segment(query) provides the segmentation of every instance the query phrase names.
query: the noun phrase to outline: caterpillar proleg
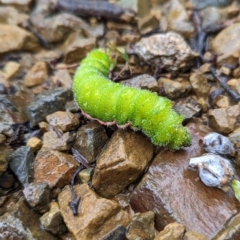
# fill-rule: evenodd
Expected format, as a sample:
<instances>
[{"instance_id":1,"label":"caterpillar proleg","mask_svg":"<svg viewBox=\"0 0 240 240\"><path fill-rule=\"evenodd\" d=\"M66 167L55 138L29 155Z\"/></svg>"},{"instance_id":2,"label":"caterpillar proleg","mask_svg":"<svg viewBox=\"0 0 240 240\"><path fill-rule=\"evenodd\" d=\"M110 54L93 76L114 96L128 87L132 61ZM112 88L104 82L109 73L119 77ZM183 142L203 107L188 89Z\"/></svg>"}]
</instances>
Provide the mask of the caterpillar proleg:
<instances>
[{"instance_id":1,"label":"caterpillar proleg","mask_svg":"<svg viewBox=\"0 0 240 240\"><path fill-rule=\"evenodd\" d=\"M109 54L100 49L96 49L89 53L87 57L81 62L81 66L76 71L73 82L73 91L75 99L83 111L92 117L104 122L115 122L119 125L123 125L128 123L137 129L141 129L143 133L147 135L155 145L166 146L170 149L175 150L190 144L191 139L189 134L185 127L182 126L183 117L175 112L172 108L172 104L170 100L164 97L160 97L155 93L148 91L122 85L118 83L115 83L108 79L108 75L110 67L110 59Z\"/></svg>"}]
</instances>

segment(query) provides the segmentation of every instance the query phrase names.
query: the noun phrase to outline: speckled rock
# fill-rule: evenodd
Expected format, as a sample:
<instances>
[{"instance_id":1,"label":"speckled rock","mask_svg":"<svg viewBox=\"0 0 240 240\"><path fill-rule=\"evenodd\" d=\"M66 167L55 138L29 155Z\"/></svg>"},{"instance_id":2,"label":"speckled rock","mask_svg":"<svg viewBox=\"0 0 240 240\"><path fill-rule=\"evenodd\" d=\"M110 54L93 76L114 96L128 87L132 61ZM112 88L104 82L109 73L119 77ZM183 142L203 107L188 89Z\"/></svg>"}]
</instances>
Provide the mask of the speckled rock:
<instances>
[{"instance_id":1,"label":"speckled rock","mask_svg":"<svg viewBox=\"0 0 240 240\"><path fill-rule=\"evenodd\" d=\"M9 239L21 240L24 239L33 239L33 237L30 231L24 227L21 221L17 218L8 213L3 214L5 215L0 216L0 239L6 240Z\"/></svg>"},{"instance_id":2,"label":"speckled rock","mask_svg":"<svg viewBox=\"0 0 240 240\"><path fill-rule=\"evenodd\" d=\"M142 172L146 167L153 155L153 151L154 147L148 138L139 133L128 132L121 130L117 130L112 136L110 140L107 145L98 157L92 181L92 184L97 193L104 197L111 197L117 194L123 190L127 186L135 180Z\"/></svg>"},{"instance_id":3,"label":"speckled rock","mask_svg":"<svg viewBox=\"0 0 240 240\"><path fill-rule=\"evenodd\" d=\"M33 210L38 212L42 214L48 211L49 210L50 198L50 191L49 186L45 183L40 184L32 183L22 190L26 200Z\"/></svg>"},{"instance_id":4,"label":"speckled rock","mask_svg":"<svg viewBox=\"0 0 240 240\"><path fill-rule=\"evenodd\" d=\"M101 239L104 236L119 225L125 226L126 228L130 221L130 217L127 212L122 210L120 206L114 201L99 197L96 193L91 190L87 184L82 184L74 187L77 196L81 196L81 201L78 210L78 216L73 216L72 212L69 206L69 202L71 201L71 196L70 189L68 186L59 194L58 201L61 213L68 228L73 234L76 239L77 240Z\"/></svg>"},{"instance_id":5,"label":"speckled rock","mask_svg":"<svg viewBox=\"0 0 240 240\"><path fill-rule=\"evenodd\" d=\"M162 231L158 233L154 240L167 240L171 239L172 240L180 240L182 238L185 231L185 226L176 222L175 223L171 223L166 226Z\"/></svg>"},{"instance_id":6,"label":"speckled rock","mask_svg":"<svg viewBox=\"0 0 240 240\"><path fill-rule=\"evenodd\" d=\"M71 155L48 149L43 149L38 152L34 164L34 183L47 183L51 189L55 187L59 187L60 188L64 186L69 183L75 170L77 169L78 165Z\"/></svg>"},{"instance_id":7,"label":"speckled rock","mask_svg":"<svg viewBox=\"0 0 240 240\"><path fill-rule=\"evenodd\" d=\"M79 125L80 122L78 118L72 113L71 112L57 111L58 112L54 112L54 113L47 116L46 117L47 122L52 126L53 126L59 130L59 131L64 132L70 131L76 129Z\"/></svg>"},{"instance_id":8,"label":"speckled rock","mask_svg":"<svg viewBox=\"0 0 240 240\"><path fill-rule=\"evenodd\" d=\"M190 67L192 59L199 55L191 50L191 49L180 35L173 32L169 32L165 34L156 34L149 37L143 38L136 44L136 52L142 59L148 63L165 69L171 71L179 71Z\"/></svg>"}]
</instances>

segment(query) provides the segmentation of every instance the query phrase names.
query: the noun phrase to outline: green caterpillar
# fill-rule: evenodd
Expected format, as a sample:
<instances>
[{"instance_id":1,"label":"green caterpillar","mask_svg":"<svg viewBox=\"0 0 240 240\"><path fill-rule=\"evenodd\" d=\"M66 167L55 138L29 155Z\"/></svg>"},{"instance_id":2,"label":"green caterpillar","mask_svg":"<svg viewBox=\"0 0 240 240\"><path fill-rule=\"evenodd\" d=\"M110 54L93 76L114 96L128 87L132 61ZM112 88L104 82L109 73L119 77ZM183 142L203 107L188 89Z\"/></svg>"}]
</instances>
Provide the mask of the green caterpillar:
<instances>
[{"instance_id":1,"label":"green caterpillar","mask_svg":"<svg viewBox=\"0 0 240 240\"><path fill-rule=\"evenodd\" d=\"M166 146L172 150L176 150L184 146L190 145L191 138L186 129L182 125L183 117L175 112L172 108L172 104L170 100L160 96L147 90L143 90L122 85L111 81L107 78L110 67L110 55L99 49L90 52L86 58L81 62L81 66L76 71L73 82L73 89L74 97L82 110L93 118L97 119L104 122L114 122L120 125L130 124L135 128L140 129L148 136L155 145Z\"/></svg>"}]
</instances>

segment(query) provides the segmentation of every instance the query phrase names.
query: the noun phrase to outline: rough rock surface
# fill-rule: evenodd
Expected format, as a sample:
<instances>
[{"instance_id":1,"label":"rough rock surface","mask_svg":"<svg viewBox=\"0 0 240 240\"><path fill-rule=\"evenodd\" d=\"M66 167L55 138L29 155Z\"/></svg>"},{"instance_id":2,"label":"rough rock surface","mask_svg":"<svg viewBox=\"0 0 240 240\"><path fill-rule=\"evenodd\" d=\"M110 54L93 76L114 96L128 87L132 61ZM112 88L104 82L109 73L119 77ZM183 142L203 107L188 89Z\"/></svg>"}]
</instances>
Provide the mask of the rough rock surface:
<instances>
[{"instance_id":1,"label":"rough rock surface","mask_svg":"<svg viewBox=\"0 0 240 240\"><path fill-rule=\"evenodd\" d=\"M62 187L69 183L75 170L77 169L78 165L71 155L48 149L41 149L38 153L35 160L34 167L34 182L37 183L47 183L51 189L54 187Z\"/></svg>"},{"instance_id":2,"label":"rough rock surface","mask_svg":"<svg viewBox=\"0 0 240 240\"><path fill-rule=\"evenodd\" d=\"M68 186L59 194L58 201L62 215L67 226L77 240L102 239L100 238L104 236L118 225L122 225L125 227L129 224L130 220L130 216L127 212L122 210L120 206L114 201L99 197L96 193L91 190L87 184L82 184L74 187L76 195L81 197L81 201L78 210L78 216L73 216L72 212L69 206L69 202L71 201L71 196L70 189Z\"/></svg>"},{"instance_id":3,"label":"rough rock surface","mask_svg":"<svg viewBox=\"0 0 240 240\"><path fill-rule=\"evenodd\" d=\"M98 157L92 181L92 183L95 189L101 196L106 197L111 197L117 194L123 190L127 186L135 180L144 170L151 159L153 154L153 146L147 138L141 134L137 133L118 130L113 135L105 148Z\"/></svg>"},{"instance_id":4,"label":"rough rock surface","mask_svg":"<svg viewBox=\"0 0 240 240\"><path fill-rule=\"evenodd\" d=\"M158 67L166 69L171 71L175 71L185 69L190 67L190 61L195 57L199 55L191 50L191 49L184 40L181 36L173 32L169 32L165 34L156 34L151 36L147 38L142 38L136 45L136 53L145 61L150 64L152 64Z\"/></svg>"}]
</instances>

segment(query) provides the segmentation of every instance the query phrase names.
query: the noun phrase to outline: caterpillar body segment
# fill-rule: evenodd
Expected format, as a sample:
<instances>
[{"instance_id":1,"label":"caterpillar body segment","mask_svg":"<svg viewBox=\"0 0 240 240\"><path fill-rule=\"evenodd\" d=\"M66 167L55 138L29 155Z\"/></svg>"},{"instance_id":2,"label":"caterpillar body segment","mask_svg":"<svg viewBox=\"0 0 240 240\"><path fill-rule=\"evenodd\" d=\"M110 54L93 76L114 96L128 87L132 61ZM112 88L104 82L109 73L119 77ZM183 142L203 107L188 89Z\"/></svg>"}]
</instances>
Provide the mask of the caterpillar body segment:
<instances>
[{"instance_id":1,"label":"caterpillar body segment","mask_svg":"<svg viewBox=\"0 0 240 240\"><path fill-rule=\"evenodd\" d=\"M107 76L110 68L110 59L108 54L101 50L97 49L90 52L86 58L81 62L81 66L78 68L74 77L73 86L73 90L75 99L83 111L92 117L104 122L115 122L119 125L131 124L135 128L140 129L150 138L155 145L166 146L173 150L189 145L191 140L190 136L185 127L182 126L183 117L175 112L172 108L172 104L170 100L164 97L160 97L155 93L149 91L121 85L121 84L112 82Z\"/></svg>"}]
</instances>

